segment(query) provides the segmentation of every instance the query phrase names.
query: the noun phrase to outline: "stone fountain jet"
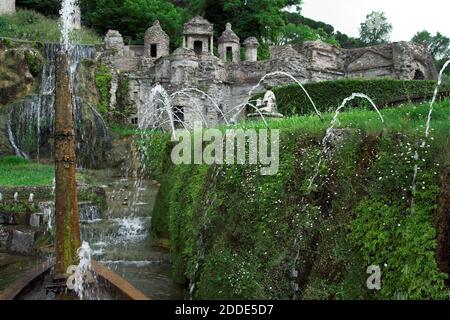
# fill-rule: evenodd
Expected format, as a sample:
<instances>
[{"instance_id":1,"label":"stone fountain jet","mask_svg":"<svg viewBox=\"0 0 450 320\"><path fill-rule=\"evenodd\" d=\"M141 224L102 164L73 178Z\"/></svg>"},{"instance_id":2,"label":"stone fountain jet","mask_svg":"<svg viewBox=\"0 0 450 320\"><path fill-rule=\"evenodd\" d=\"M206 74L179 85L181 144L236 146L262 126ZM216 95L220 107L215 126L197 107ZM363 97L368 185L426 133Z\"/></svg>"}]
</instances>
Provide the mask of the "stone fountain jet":
<instances>
[{"instance_id":1,"label":"stone fountain jet","mask_svg":"<svg viewBox=\"0 0 450 320\"><path fill-rule=\"evenodd\" d=\"M56 274L59 276L64 275L69 266L78 264L78 258L77 251L81 244L80 237L80 228L77 198L76 165L75 142L75 137L73 121L73 109L70 82L69 61L67 52L61 51L57 57L56 78L56 100L55 123L55 143L56 187L55 191L56 197Z\"/></svg>"}]
</instances>

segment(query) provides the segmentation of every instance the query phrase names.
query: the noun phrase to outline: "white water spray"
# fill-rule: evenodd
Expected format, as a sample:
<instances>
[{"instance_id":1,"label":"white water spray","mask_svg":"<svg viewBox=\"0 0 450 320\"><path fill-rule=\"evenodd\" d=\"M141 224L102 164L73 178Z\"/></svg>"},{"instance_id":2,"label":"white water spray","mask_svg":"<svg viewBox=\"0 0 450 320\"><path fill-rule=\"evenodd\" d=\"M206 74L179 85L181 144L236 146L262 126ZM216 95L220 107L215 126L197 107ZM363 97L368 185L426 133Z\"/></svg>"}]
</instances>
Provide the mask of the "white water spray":
<instances>
[{"instance_id":1,"label":"white water spray","mask_svg":"<svg viewBox=\"0 0 450 320\"><path fill-rule=\"evenodd\" d=\"M442 83L443 76L444 72L446 69L450 64L450 60L448 60L444 65L439 74L438 82L436 88L435 88L432 100L430 104L430 108L426 126L425 137L428 138L430 133L430 130L432 115L434 109L433 108L436 101L439 89Z\"/></svg>"},{"instance_id":2,"label":"white water spray","mask_svg":"<svg viewBox=\"0 0 450 320\"><path fill-rule=\"evenodd\" d=\"M172 98L180 94L185 94L188 92L195 92L200 94L204 97L208 99L213 105L217 112L218 111L219 112L227 125L229 124L227 119L226 118L224 113L215 100L209 95L203 91L197 88L186 88L172 94L171 96Z\"/></svg>"},{"instance_id":3,"label":"white water spray","mask_svg":"<svg viewBox=\"0 0 450 320\"><path fill-rule=\"evenodd\" d=\"M75 291L81 301L86 295L87 285L94 282L94 278L92 274L92 267L91 262L92 250L87 242L83 241L82 246L78 249L77 253L80 261L78 266L73 266L69 267L67 273L72 275L67 279L67 285L68 289Z\"/></svg>"},{"instance_id":4,"label":"white water spray","mask_svg":"<svg viewBox=\"0 0 450 320\"><path fill-rule=\"evenodd\" d=\"M154 121L153 115L147 111L157 110L158 108L157 102L162 101L163 105L163 109L169 118L173 137L176 138L176 128L175 128L173 112L170 97L166 90L159 84L152 88L152 89L144 111L141 111L139 118L139 129L144 130L148 129L153 125Z\"/></svg>"},{"instance_id":5,"label":"white water spray","mask_svg":"<svg viewBox=\"0 0 450 320\"><path fill-rule=\"evenodd\" d=\"M429 139L431 124L432 116L434 109L434 105L436 101L438 95L439 89L442 84L443 76L445 70L450 64L450 60L448 60L440 71L437 84L435 88L433 96L431 101L427 120L426 125L425 134L425 138L420 145L421 148L425 148L428 137ZM417 189L416 185L418 172L419 171L419 167L417 163L420 159L419 151L415 151L414 159L416 162L413 172L413 177L411 189L412 194L411 201L411 206L410 208L412 217L415 213L415 197Z\"/></svg>"},{"instance_id":6,"label":"white water spray","mask_svg":"<svg viewBox=\"0 0 450 320\"><path fill-rule=\"evenodd\" d=\"M288 73L280 71L276 71L271 73L267 74L261 78L257 85L256 85L249 91L248 96L251 97L253 93L263 82L263 81L269 77L275 76L279 75L287 77L294 81L298 86L300 86L303 91L306 95L314 109L317 115L321 118L321 114L317 108L314 102L308 92L299 80L294 77Z\"/></svg>"},{"instance_id":7,"label":"white water spray","mask_svg":"<svg viewBox=\"0 0 450 320\"><path fill-rule=\"evenodd\" d=\"M331 123L331 126L327 129L326 134L322 141L322 146L324 146L323 150L320 153L320 158L316 167L315 172L310 182L308 189L310 191L315 181L319 174L320 167L323 161L323 157L328 151L327 143L330 139L333 133L333 129L334 129L341 111L347 104L349 102L357 98L361 98L367 100L375 110L380 118L380 119L384 124L384 119L380 111L371 98L364 94L360 93L353 93L352 95L344 99L341 105L337 109Z\"/></svg>"},{"instance_id":8,"label":"white water spray","mask_svg":"<svg viewBox=\"0 0 450 320\"><path fill-rule=\"evenodd\" d=\"M79 12L78 0L62 0L62 6L60 12L60 16L61 42L63 51L69 52L71 45L70 35L73 29L73 16Z\"/></svg>"}]
</instances>

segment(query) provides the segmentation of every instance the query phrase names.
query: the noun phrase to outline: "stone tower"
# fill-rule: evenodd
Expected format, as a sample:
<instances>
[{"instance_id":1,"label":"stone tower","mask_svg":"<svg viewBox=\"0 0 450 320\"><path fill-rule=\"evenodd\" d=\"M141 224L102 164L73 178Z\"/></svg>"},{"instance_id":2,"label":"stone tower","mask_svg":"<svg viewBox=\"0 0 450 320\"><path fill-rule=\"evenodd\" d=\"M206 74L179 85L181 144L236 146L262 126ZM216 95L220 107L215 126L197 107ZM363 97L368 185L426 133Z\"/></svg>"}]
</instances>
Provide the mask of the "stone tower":
<instances>
[{"instance_id":1,"label":"stone tower","mask_svg":"<svg viewBox=\"0 0 450 320\"><path fill-rule=\"evenodd\" d=\"M11 14L15 13L15 0L1 0L0 3L0 15L5 14Z\"/></svg>"},{"instance_id":2,"label":"stone tower","mask_svg":"<svg viewBox=\"0 0 450 320\"><path fill-rule=\"evenodd\" d=\"M225 62L229 62L238 63L240 62L240 38L233 32L231 23L226 23L226 30L222 34L218 41L219 45L219 49L220 59Z\"/></svg>"},{"instance_id":3,"label":"stone tower","mask_svg":"<svg viewBox=\"0 0 450 320\"><path fill-rule=\"evenodd\" d=\"M166 32L161 28L159 21L155 21L152 27L146 30L144 41L145 51L145 55L147 58L156 59L170 55L170 39Z\"/></svg>"},{"instance_id":4,"label":"stone tower","mask_svg":"<svg viewBox=\"0 0 450 320\"><path fill-rule=\"evenodd\" d=\"M213 46L214 48L213 37L213 25L205 19L199 16L196 16L190 21L184 24L183 35L183 48L194 50L196 54L203 54L208 53L213 54Z\"/></svg>"},{"instance_id":5,"label":"stone tower","mask_svg":"<svg viewBox=\"0 0 450 320\"><path fill-rule=\"evenodd\" d=\"M250 37L245 40L243 44L245 48L245 51L246 61L253 62L257 62L259 43L256 37Z\"/></svg>"}]
</instances>

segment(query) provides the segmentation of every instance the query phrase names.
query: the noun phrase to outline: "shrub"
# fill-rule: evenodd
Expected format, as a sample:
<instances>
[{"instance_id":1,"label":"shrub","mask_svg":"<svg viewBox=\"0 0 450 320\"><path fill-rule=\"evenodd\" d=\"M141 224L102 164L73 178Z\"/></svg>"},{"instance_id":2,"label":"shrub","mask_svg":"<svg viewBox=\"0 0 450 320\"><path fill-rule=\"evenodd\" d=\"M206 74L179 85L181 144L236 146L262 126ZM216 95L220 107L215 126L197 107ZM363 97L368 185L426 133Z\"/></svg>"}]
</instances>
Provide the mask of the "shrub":
<instances>
[{"instance_id":1,"label":"shrub","mask_svg":"<svg viewBox=\"0 0 450 320\"><path fill-rule=\"evenodd\" d=\"M436 82L432 81L409 81L389 79L376 79L372 80L353 79L349 80L341 80L310 83L304 85L320 112L327 112L334 111L342 102L347 97L354 93L362 93L368 95L374 102L377 106L381 108L387 105L402 102L414 101L418 98L422 97L429 98L435 89ZM297 85L289 85L273 89L277 99L279 112L287 116L298 115L303 115L315 113L311 103L301 88ZM359 99L352 102L349 107L353 108L358 107L368 107L369 105L367 101ZM450 91L450 86L445 85L441 88L441 92L446 91ZM262 94L257 94L254 99L262 97Z\"/></svg>"}]
</instances>

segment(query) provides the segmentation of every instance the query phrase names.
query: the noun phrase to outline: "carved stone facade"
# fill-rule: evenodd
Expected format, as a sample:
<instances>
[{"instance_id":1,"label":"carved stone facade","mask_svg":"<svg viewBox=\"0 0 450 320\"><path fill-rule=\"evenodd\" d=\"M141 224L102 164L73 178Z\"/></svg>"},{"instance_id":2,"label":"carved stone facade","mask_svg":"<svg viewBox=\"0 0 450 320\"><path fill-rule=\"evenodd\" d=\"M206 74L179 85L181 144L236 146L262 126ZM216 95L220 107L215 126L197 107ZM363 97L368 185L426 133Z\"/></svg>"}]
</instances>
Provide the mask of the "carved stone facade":
<instances>
[{"instance_id":1,"label":"carved stone facade","mask_svg":"<svg viewBox=\"0 0 450 320\"><path fill-rule=\"evenodd\" d=\"M0 15L5 14L11 14L15 13L15 0L1 0L0 3Z\"/></svg>"},{"instance_id":2,"label":"carved stone facade","mask_svg":"<svg viewBox=\"0 0 450 320\"><path fill-rule=\"evenodd\" d=\"M187 88L196 88L206 93L190 92L191 98L181 95L175 97L172 105L183 111L186 122L191 123L194 119L207 118L210 124L237 120L244 115L245 108L239 107L247 102L249 91L267 74L278 71L290 74L302 83L347 78L369 78L386 77L409 80L418 79L437 79L437 72L430 54L422 47L406 42L401 42L357 49L343 49L320 42L306 42L302 45L275 46L270 48L271 60L257 61L258 42L256 38L249 38L244 41L246 61L240 61L240 40L229 24L219 40L218 46L220 58L214 55L213 25L201 17L196 17L184 25L183 34L183 46L170 54L169 49L169 38L156 22L146 33L144 46L125 46L121 35L116 31L109 31L105 39L105 50L102 55L103 61L128 76L130 85L129 96L130 104L136 106L136 114L133 118L134 124L145 113L150 91L156 84L160 84L170 93ZM261 90L292 83L292 79L278 72L263 81ZM156 58L151 48L152 44L156 45ZM225 120L221 113L226 114ZM215 99L213 103L209 97Z\"/></svg>"}]
</instances>

